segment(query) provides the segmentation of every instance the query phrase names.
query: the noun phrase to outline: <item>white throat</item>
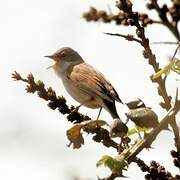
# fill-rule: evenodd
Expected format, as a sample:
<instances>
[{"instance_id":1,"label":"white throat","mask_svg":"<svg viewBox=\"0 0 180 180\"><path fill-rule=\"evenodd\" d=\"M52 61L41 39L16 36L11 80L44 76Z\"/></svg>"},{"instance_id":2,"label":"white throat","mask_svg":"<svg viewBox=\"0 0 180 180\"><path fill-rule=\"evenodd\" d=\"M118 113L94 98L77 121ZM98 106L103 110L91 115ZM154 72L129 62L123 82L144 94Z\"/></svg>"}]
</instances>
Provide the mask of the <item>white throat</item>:
<instances>
[{"instance_id":1,"label":"white throat","mask_svg":"<svg viewBox=\"0 0 180 180\"><path fill-rule=\"evenodd\" d=\"M68 71L68 70L72 65L70 62L64 61L54 67L54 69L57 75L61 77L62 78L66 76Z\"/></svg>"},{"instance_id":2,"label":"white throat","mask_svg":"<svg viewBox=\"0 0 180 180\"><path fill-rule=\"evenodd\" d=\"M68 68L72 66L72 63L71 62L63 61L60 66L59 71L60 69L61 73L64 73L68 71Z\"/></svg>"}]
</instances>

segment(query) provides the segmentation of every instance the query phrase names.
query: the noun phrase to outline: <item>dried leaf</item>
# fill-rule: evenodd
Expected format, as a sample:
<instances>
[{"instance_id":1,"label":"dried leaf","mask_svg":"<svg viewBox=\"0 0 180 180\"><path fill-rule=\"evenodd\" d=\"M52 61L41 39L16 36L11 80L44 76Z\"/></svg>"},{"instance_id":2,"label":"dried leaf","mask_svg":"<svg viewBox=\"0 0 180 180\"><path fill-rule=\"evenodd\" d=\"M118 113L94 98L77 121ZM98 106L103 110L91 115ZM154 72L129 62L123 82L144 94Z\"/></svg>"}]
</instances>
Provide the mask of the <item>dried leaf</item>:
<instances>
[{"instance_id":1,"label":"dried leaf","mask_svg":"<svg viewBox=\"0 0 180 180\"><path fill-rule=\"evenodd\" d=\"M71 146L69 145L73 144L73 148L76 149L80 148L83 143L84 145L84 140L81 132L81 128L84 126L80 124L78 124L74 126L68 130L67 131L67 136L70 142L71 143L67 146Z\"/></svg>"},{"instance_id":2,"label":"dried leaf","mask_svg":"<svg viewBox=\"0 0 180 180\"><path fill-rule=\"evenodd\" d=\"M83 130L87 131L85 132L90 132L95 129L105 125L107 124L105 121L101 120L96 120L92 121L91 119L91 121L83 125L82 129L83 127Z\"/></svg>"},{"instance_id":3,"label":"dried leaf","mask_svg":"<svg viewBox=\"0 0 180 180\"><path fill-rule=\"evenodd\" d=\"M106 125L104 124L108 124L104 121L102 120L98 120L92 121L92 120L84 123L78 124L77 124L68 130L67 131L67 136L70 142L69 147L72 143L73 144L73 148L76 149L80 148L83 143L84 145L84 141L81 131L82 128L85 132L89 133L94 131L92 130L95 130L100 127Z\"/></svg>"}]
</instances>

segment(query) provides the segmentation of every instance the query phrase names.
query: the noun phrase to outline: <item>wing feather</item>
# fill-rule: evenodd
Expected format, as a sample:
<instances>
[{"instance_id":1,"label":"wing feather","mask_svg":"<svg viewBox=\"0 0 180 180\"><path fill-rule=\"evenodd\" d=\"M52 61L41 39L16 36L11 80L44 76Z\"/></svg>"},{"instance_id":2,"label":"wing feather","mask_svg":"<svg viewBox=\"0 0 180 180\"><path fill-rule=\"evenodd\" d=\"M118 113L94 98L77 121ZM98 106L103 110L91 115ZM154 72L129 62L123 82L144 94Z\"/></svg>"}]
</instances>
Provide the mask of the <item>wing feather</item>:
<instances>
[{"instance_id":1,"label":"wing feather","mask_svg":"<svg viewBox=\"0 0 180 180\"><path fill-rule=\"evenodd\" d=\"M110 82L105 79L104 75L97 70L91 66L85 63L81 63L81 64L75 66L70 74L69 78L71 79L75 86L76 86L84 91L86 91L86 93L98 96L111 102L115 101L122 102L119 97L118 94L113 87Z\"/></svg>"}]
</instances>

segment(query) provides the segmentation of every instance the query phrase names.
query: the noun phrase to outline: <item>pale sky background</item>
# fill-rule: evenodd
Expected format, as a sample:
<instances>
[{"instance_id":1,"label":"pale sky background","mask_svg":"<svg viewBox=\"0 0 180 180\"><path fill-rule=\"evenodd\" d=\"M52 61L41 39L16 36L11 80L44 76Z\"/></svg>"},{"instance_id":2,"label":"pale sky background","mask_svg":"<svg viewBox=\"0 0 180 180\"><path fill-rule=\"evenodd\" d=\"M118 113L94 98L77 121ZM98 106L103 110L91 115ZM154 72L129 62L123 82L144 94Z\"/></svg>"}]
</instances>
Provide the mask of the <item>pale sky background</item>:
<instances>
[{"instance_id":1,"label":"pale sky background","mask_svg":"<svg viewBox=\"0 0 180 180\"><path fill-rule=\"evenodd\" d=\"M29 1L23 0L7 0L5 1L0 1L0 47L1 51L0 72L1 87L0 94L0 179L7 180L42 180L71 180L72 176L76 175L86 179L94 179L98 176L102 177L108 174L109 170L105 168L101 168L97 169L95 165L102 155L110 155L115 156L116 152L112 149L105 148L100 144L95 143L91 138L91 136L85 137L85 145L77 151L67 147L68 141L66 135L66 130L72 126L61 114L48 108L45 101L42 100L35 95L24 93L25 84L20 82L14 82L11 78L11 73L15 70L25 76L31 72L37 80L40 79L44 81L47 86L52 86L59 95L65 95L69 105L73 104L78 105L66 92L61 83L52 70L45 70L52 63L42 56L50 54L63 46L69 46L77 50L86 61L100 70L113 84L123 101L127 101L135 97L143 99L147 105L152 107L158 114L161 118L164 113L158 105L160 99L157 94L156 87L149 79L152 71L147 62L143 57L141 52L142 48L135 43L126 41L120 38L112 37L103 34L102 32L132 33L134 29L100 23L87 23L82 17L82 13L88 10L91 5L107 10L110 4L113 12L118 12L114 5L115 1L106 0L102 1L94 0L33 0ZM148 163L152 160L156 160L166 167L173 173L178 173L177 169L172 168L172 160L169 153L173 146L173 137L171 132L160 133L157 139L153 144L154 149L149 151L145 150L138 156L142 158ZM151 41L174 41L175 39L165 27L153 26L146 29ZM175 46L156 45L151 47L163 66L167 63L167 57L174 53ZM126 174L130 180L143 179L143 174L137 167L132 164ZM168 90L172 95L177 85L174 79L179 77L174 74L168 79ZM90 115L95 118L98 111L89 109L83 107L80 111ZM111 118L104 110L100 118L110 122ZM136 3L135 10L144 9L144 3ZM123 108L119 105L118 112Z\"/></svg>"}]
</instances>

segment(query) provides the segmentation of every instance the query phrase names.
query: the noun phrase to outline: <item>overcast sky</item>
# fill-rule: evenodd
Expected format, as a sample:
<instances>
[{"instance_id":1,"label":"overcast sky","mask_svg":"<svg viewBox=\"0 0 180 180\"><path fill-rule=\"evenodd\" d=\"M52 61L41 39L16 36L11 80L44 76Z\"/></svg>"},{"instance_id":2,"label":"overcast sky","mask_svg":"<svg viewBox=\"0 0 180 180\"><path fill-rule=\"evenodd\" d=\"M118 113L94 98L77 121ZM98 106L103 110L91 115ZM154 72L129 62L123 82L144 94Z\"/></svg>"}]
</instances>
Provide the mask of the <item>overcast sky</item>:
<instances>
[{"instance_id":1,"label":"overcast sky","mask_svg":"<svg viewBox=\"0 0 180 180\"><path fill-rule=\"evenodd\" d=\"M143 99L147 105L152 107L161 118L165 112L158 105L160 98L158 97L155 84L152 84L149 78L153 71L148 65L147 60L143 59L142 50L136 43L128 42L123 39L107 36L101 32L133 33L133 29L100 23L87 23L82 17L82 13L87 10L93 5L101 9L106 9L110 5L113 12L118 12L114 5L115 1L81 0L8 0L0 2L0 21L1 25L0 32L0 47L1 51L0 72L1 87L0 94L0 179L7 180L33 180L68 180L75 175L85 178L89 178L94 179L98 176L104 176L110 172L106 169L97 169L95 165L98 159L103 155L117 155L114 150L105 148L101 145L94 142L90 136L85 137L85 145L77 151L65 146L69 143L66 137L66 131L72 124L68 123L64 116L48 108L45 101L42 100L35 95L24 93L25 84L20 82L13 82L11 78L11 73L15 70L25 76L31 72L37 80L40 79L44 81L47 86L52 86L58 94L65 96L69 105L73 104L78 105L67 93L64 89L60 81L52 70L45 70L52 62L42 56L50 54L63 46L68 46L73 48L79 52L85 61L99 69L113 84L123 101L127 101L135 97ZM170 132L166 132L159 135L153 146L155 148L149 151L145 150L140 155L147 163L153 159L157 160L172 171L178 173L172 168L172 162L169 153L173 145L173 137ZM174 41L174 37L169 32L166 28L155 26L147 28L147 33L151 41ZM159 46L152 47L163 67L168 62L167 58L173 54L175 46ZM143 175L136 166L131 165L127 174L130 180L142 179ZM169 82L168 91L173 94L176 86L175 75L171 75ZM81 111L90 115L95 118L99 111L88 109L82 106ZM100 118L110 122L111 118L107 112L103 111ZM136 3L135 10L144 9L144 3ZM121 112L122 107L118 104L118 111Z\"/></svg>"}]
</instances>

